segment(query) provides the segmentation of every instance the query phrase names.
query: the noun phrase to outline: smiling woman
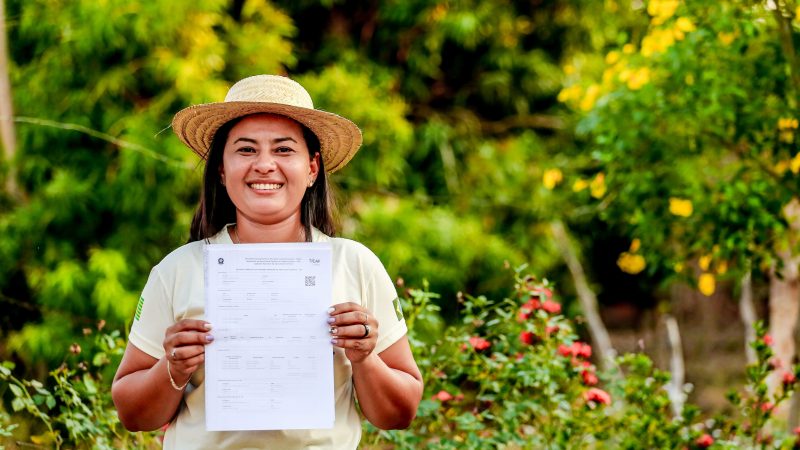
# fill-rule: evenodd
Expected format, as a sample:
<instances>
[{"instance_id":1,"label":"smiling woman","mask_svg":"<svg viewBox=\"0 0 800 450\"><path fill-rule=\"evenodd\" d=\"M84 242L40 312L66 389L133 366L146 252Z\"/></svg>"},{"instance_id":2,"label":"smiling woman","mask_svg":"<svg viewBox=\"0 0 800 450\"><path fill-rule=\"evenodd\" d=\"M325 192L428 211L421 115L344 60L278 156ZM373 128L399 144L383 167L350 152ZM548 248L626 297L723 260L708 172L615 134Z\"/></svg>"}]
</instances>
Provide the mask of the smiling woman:
<instances>
[{"instance_id":1,"label":"smiling woman","mask_svg":"<svg viewBox=\"0 0 800 450\"><path fill-rule=\"evenodd\" d=\"M154 430L168 424L163 447L179 449L208 448L354 449L358 446L361 433L360 418L355 406L356 397L363 415L375 426L386 429L407 427L414 417L422 394L422 379L412 355L393 283L378 258L369 249L354 241L336 237L331 214L331 199L326 174L345 166L361 145L361 132L355 124L340 116L314 109L309 95L298 83L283 77L263 75L245 79L232 86L224 102L193 106L177 113L172 126L181 140L206 161L202 195L190 231L190 242L169 254L153 270L143 292L124 355L111 388L122 423L131 430ZM204 346L214 341L212 325L204 320L203 246L210 245L268 242L329 242L333 257L333 305L329 308L334 362L335 426L329 430L295 430L208 432L205 428Z\"/></svg>"}]
</instances>

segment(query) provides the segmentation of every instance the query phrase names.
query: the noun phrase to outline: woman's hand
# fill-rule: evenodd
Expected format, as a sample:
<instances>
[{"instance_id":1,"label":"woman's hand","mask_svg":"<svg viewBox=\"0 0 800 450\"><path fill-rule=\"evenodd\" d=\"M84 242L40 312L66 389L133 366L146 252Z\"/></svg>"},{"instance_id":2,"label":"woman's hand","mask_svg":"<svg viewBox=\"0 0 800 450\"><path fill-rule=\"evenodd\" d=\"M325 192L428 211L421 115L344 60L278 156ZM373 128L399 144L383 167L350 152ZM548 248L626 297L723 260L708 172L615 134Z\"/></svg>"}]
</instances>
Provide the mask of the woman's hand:
<instances>
[{"instance_id":1,"label":"woman's hand","mask_svg":"<svg viewBox=\"0 0 800 450\"><path fill-rule=\"evenodd\" d=\"M201 320L183 319L166 329L163 345L169 365L170 375L177 384L182 385L186 383L192 375L204 361L205 351L205 346L213 341L213 336L207 332L212 328L209 323Z\"/></svg>"},{"instance_id":2,"label":"woman's hand","mask_svg":"<svg viewBox=\"0 0 800 450\"><path fill-rule=\"evenodd\" d=\"M344 348L346 357L353 363L363 362L374 350L377 342L379 325L377 319L371 315L369 311L360 305L352 302L336 304L329 311L331 317L327 320L330 324L330 332L333 337L332 342L335 346Z\"/></svg>"}]
</instances>

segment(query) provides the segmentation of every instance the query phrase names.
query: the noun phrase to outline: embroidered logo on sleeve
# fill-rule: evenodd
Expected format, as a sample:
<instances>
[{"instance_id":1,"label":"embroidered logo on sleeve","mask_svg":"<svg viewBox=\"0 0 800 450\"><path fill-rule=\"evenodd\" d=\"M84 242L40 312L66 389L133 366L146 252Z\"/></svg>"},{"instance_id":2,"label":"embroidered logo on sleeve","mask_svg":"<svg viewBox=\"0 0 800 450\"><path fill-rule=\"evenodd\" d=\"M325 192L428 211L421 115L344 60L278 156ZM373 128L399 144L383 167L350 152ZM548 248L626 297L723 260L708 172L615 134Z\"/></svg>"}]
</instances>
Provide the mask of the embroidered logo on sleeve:
<instances>
[{"instance_id":1,"label":"embroidered logo on sleeve","mask_svg":"<svg viewBox=\"0 0 800 450\"><path fill-rule=\"evenodd\" d=\"M400 302L399 297L397 297L392 301L397 318L398 321L402 321L404 318L403 313Z\"/></svg>"},{"instance_id":2,"label":"embroidered logo on sleeve","mask_svg":"<svg viewBox=\"0 0 800 450\"><path fill-rule=\"evenodd\" d=\"M143 307L144 299L141 295L137 305L135 313L135 320L139 320L140 318Z\"/></svg>"}]
</instances>

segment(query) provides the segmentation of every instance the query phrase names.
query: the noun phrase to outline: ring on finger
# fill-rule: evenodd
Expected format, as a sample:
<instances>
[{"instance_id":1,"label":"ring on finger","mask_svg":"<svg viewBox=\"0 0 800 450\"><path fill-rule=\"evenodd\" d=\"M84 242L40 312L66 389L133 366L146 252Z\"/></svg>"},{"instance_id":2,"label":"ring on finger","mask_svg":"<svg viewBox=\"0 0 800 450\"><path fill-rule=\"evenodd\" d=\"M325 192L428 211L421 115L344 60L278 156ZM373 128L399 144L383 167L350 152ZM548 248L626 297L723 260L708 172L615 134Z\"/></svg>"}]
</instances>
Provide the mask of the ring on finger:
<instances>
[{"instance_id":1,"label":"ring on finger","mask_svg":"<svg viewBox=\"0 0 800 450\"><path fill-rule=\"evenodd\" d=\"M369 325L365 324L362 324L364 328L364 334L361 338L363 339L368 337L371 331Z\"/></svg>"},{"instance_id":2,"label":"ring on finger","mask_svg":"<svg viewBox=\"0 0 800 450\"><path fill-rule=\"evenodd\" d=\"M176 348L173 348L170 354L171 358L173 361L177 359L176 354Z\"/></svg>"}]
</instances>

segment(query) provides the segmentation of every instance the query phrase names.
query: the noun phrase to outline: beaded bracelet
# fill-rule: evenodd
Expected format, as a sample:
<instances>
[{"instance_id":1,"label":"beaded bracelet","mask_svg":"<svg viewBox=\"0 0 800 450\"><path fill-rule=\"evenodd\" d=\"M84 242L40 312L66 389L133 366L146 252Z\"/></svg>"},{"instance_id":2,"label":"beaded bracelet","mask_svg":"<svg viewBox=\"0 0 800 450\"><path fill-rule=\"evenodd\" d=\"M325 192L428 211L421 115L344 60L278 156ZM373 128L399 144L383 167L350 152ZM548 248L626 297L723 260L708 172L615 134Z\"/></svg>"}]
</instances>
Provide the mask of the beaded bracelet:
<instances>
[{"instance_id":1,"label":"beaded bracelet","mask_svg":"<svg viewBox=\"0 0 800 450\"><path fill-rule=\"evenodd\" d=\"M188 385L191 378L185 383L181 386L178 386L174 380L171 374L170 365L169 359L167 359L167 368L170 382L172 386L175 390L181 391Z\"/></svg>"}]
</instances>

